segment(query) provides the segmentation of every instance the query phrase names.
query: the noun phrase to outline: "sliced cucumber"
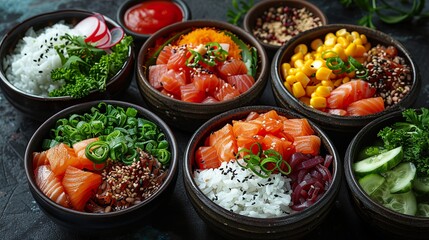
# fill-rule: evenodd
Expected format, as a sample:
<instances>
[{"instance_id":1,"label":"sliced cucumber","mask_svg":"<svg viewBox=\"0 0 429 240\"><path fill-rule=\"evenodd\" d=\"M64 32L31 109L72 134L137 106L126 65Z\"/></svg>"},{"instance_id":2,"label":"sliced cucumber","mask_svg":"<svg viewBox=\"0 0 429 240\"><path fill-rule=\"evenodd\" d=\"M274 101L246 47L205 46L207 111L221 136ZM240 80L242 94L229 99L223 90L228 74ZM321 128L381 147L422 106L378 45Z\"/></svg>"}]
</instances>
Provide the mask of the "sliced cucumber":
<instances>
[{"instance_id":1,"label":"sliced cucumber","mask_svg":"<svg viewBox=\"0 0 429 240\"><path fill-rule=\"evenodd\" d=\"M382 153L387 151L384 147L380 146L373 145L375 146L368 146L364 148L360 151L358 156L358 160L362 160L368 158Z\"/></svg>"},{"instance_id":2,"label":"sliced cucumber","mask_svg":"<svg viewBox=\"0 0 429 240\"><path fill-rule=\"evenodd\" d=\"M429 217L429 204L426 204L420 203L417 205L417 209L416 216L425 217Z\"/></svg>"},{"instance_id":3,"label":"sliced cucumber","mask_svg":"<svg viewBox=\"0 0 429 240\"><path fill-rule=\"evenodd\" d=\"M428 194L429 192L429 177L416 177L413 182L413 188L416 192L424 194Z\"/></svg>"},{"instance_id":4,"label":"sliced cucumber","mask_svg":"<svg viewBox=\"0 0 429 240\"><path fill-rule=\"evenodd\" d=\"M401 146L386 152L366 158L366 159L359 161L353 164L353 169L357 175L362 176L372 173L377 173L384 172L391 169L395 166L402 160L403 156L403 151Z\"/></svg>"},{"instance_id":5,"label":"sliced cucumber","mask_svg":"<svg viewBox=\"0 0 429 240\"><path fill-rule=\"evenodd\" d=\"M378 174L369 174L362 178L358 180L360 185L367 194L371 196L385 181L385 178L381 176Z\"/></svg>"},{"instance_id":6,"label":"sliced cucumber","mask_svg":"<svg viewBox=\"0 0 429 240\"><path fill-rule=\"evenodd\" d=\"M414 193L411 191L407 191L409 192L394 194L388 194L385 196L385 200L383 204L383 206L384 206L394 211L404 214L411 215L415 215L417 211L417 202Z\"/></svg>"},{"instance_id":7,"label":"sliced cucumber","mask_svg":"<svg viewBox=\"0 0 429 240\"><path fill-rule=\"evenodd\" d=\"M416 168L414 164L410 162L404 162L399 164L395 167L388 171L382 174L386 177L386 180L390 190L390 193L401 193L408 192L412 187L412 182L414 179L416 175Z\"/></svg>"}]
</instances>

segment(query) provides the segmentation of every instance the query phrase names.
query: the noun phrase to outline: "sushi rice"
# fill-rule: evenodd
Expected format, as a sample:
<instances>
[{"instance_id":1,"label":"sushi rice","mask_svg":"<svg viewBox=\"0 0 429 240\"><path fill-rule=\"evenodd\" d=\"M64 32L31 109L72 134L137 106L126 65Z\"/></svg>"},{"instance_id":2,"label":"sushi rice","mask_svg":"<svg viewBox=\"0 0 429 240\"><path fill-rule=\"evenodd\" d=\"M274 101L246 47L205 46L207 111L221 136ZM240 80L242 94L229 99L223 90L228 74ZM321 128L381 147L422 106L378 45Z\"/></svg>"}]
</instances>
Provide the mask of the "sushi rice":
<instances>
[{"instance_id":1,"label":"sushi rice","mask_svg":"<svg viewBox=\"0 0 429 240\"><path fill-rule=\"evenodd\" d=\"M280 174L272 174L267 178L262 178L256 175L250 170L242 168L234 161L222 162L221 167L214 169L194 170L194 178L195 182L205 195L215 203L228 210L241 215L260 218L278 217L290 214L291 210L289 206L291 202L291 194L290 179Z\"/></svg>"},{"instance_id":2,"label":"sushi rice","mask_svg":"<svg viewBox=\"0 0 429 240\"><path fill-rule=\"evenodd\" d=\"M16 87L21 90L30 94L41 96L48 96L48 93L64 84L63 81L52 82L50 75L52 70L61 67L61 60L53 46L62 44L66 41L59 38L66 33L73 35L78 35L71 27L60 22L49 27L36 31L32 27L26 32L25 37L18 42L14 51L3 60L3 64L7 79Z\"/></svg>"}]
</instances>

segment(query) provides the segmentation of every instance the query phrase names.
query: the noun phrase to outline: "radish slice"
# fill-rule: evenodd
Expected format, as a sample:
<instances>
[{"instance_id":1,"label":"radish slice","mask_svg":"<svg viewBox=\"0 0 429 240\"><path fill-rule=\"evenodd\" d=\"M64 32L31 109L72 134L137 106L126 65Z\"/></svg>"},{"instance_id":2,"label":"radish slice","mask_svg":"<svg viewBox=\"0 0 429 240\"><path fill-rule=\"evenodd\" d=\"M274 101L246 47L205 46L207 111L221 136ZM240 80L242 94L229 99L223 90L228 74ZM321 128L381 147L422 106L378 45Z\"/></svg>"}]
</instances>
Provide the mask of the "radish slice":
<instances>
[{"instance_id":1,"label":"radish slice","mask_svg":"<svg viewBox=\"0 0 429 240\"><path fill-rule=\"evenodd\" d=\"M99 26L100 26L98 30L95 35L91 36L92 37L87 37L85 40L85 42L96 42L104 38L108 31L108 28L105 22L99 20Z\"/></svg>"},{"instance_id":2,"label":"radish slice","mask_svg":"<svg viewBox=\"0 0 429 240\"><path fill-rule=\"evenodd\" d=\"M111 37L110 39L110 43L108 43L104 45L96 46L99 48L100 48L104 49L109 48L115 45L120 42L123 38L124 36L124 32L122 28L120 27L114 27L116 28L112 28L110 32Z\"/></svg>"},{"instance_id":3,"label":"radish slice","mask_svg":"<svg viewBox=\"0 0 429 240\"><path fill-rule=\"evenodd\" d=\"M99 46L103 46L110 43L111 39L111 36L110 31L107 31L103 38L100 40L96 42L95 43L96 47L99 48L101 47Z\"/></svg>"},{"instance_id":4,"label":"radish slice","mask_svg":"<svg viewBox=\"0 0 429 240\"><path fill-rule=\"evenodd\" d=\"M92 15L100 20L100 21L105 23L105 19L103 15L99 13L94 13L94 15Z\"/></svg>"},{"instance_id":5,"label":"radish slice","mask_svg":"<svg viewBox=\"0 0 429 240\"><path fill-rule=\"evenodd\" d=\"M88 17L79 22L74 28L77 31L82 35L88 38L90 38L94 36L98 31L100 26L100 20L94 16L89 16L91 17Z\"/></svg>"}]
</instances>

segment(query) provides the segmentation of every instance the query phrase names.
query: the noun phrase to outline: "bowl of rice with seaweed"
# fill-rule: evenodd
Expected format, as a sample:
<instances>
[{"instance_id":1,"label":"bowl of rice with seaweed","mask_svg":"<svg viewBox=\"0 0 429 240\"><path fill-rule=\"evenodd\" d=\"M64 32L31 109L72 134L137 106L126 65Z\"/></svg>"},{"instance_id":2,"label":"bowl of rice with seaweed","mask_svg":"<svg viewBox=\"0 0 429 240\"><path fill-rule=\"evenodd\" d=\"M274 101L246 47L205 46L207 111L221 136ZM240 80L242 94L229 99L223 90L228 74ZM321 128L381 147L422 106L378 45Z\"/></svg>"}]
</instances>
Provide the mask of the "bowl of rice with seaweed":
<instances>
[{"instance_id":1,"label":"bowl of rice with seaweed","mask_svg":"<svg viewBox=\"0 0 429 240\"><path fill-rule=\"evenodd\" d=\"M341 177L341 162L338 154L330 139L319 127L301 115L284 109L270 106L247 106L228 111L214 117L201 126L191 138L185 151L183 166L184 184L187 195L196 212L209 226L221 235L229 239L301 239L318 227L326 218L332 208L340 187Z\"/></svg>"},{"instance_id":2,"label":"bowl of rice with seaweed","mask_svg":"<svg viewBox=\"0 0 429 240\"><path fill-rule=\"evenodd\" d=\"M26 115L36 120L43 121L55 113L69 106L86 101L113 98L126 90L131 82L130 75L133 69L134 57L133 40L131 36L127 36L117 23L101 14L82 10L59 10L34 16L13 27L3 38L0 43L0 59L1 63L0 74L0 86L6 98L15 107Z\"/></svg>"}]
</instances>

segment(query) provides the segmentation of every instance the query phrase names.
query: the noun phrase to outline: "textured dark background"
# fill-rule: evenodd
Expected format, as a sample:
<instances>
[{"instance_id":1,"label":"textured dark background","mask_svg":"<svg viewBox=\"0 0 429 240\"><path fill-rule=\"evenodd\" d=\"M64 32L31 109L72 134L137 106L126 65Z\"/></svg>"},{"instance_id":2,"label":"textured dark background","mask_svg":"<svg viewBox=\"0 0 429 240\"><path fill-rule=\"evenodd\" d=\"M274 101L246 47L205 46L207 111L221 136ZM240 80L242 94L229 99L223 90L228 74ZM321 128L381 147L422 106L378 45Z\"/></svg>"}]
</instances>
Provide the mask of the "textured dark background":
<instances>
[{"instance_id":1,"label":"textured dark background","mask_svg":"<svg viewBox=\"0 0 429 240\"><path fill-rule=\"evenodd\" d=\"M29 119L13 108L0 91L0 239L82 239L90 237L66 231L57 226L41 211L29 192L23 166L23 157L27 143L40 123ZM152 216L149 223L126 233L115 233L101 238L128 239L219 239L220 237L205 225L191 206L184 191L181 171L179 176L173 197L168 205ZM54 1L42 0L1 0L0 7L0 36L3 37L10 28L27 18L40 13L61 9L83 9L98 12L116 20L116 12L122 1L118 0L58 0ZM325 223L308 236L308 239L371 239L375 238L382 239L386 237L375 231L366 223L359 218L353 208L343 179L341 190L334 207ZM429 53L429 22L418 22L395 25L387 25L376 22L379 29L391 35L404 44L411 53L420 70L423 81L419 96L414 107L429 106L429 70L427 66ZM226 21L226 10L231 4L231 0L185 0L191 9L193 19L214 19ZM329 23L356 23L362 14L355 9L345 9L337 0L313 0L327 15ZM122 100L133 102L145 106L134 81ZM191 135L174 129L181 148L179 153L182 153ZM258 104L275 105L269 84ZM348 143L340 139L333 139L338 143L337 148L343 154Z\"/></svg>"}]
</instances>

